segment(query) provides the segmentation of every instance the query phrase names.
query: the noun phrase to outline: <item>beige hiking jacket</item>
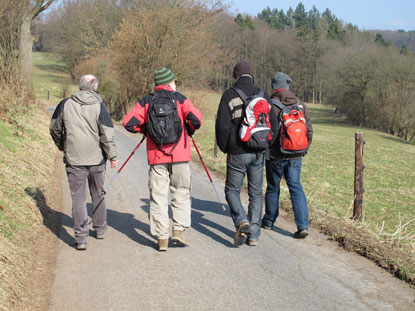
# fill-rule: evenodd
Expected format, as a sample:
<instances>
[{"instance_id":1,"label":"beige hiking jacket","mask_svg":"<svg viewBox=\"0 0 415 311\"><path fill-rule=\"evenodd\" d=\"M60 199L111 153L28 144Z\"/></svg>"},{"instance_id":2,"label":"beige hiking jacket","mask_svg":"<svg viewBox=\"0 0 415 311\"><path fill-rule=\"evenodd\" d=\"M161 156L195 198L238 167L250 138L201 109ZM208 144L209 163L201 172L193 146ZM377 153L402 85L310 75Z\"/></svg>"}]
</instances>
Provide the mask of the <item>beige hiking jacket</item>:
<instances>
[{"instance_id":1,"label":"beige hiking jacket","mask_svg":"<svg viewBox=\"0 0 415 311\"><path fill-rule=\"evenodd\" d=\"M62 100L56 108L51 120L50 127L50 133L55 143L64 154L66 161L75 166L84 166L97 165L103 163L106 159L115 160L117 156L117 152L114 140L114 127L109 113L102 98L98 93L91 91L81 91L74 94L69 98Z\"/></svg>"}]
</instances>

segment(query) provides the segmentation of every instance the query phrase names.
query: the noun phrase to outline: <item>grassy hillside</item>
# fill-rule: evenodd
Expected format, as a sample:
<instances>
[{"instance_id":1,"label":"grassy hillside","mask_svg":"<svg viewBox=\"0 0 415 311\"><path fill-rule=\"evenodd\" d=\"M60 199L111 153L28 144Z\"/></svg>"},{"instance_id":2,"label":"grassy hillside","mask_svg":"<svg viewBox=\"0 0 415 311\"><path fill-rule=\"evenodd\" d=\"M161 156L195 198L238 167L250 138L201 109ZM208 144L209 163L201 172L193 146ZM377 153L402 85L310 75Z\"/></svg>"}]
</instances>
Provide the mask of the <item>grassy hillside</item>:
<instances>
[{"instance_id":1,"label":"grassy hillside","mask_svg":"<svg viewBox=\"0 0 415 311\"><path fill-rule=\"evenodd\" d=\"M65 75L59 68L58 63L46 54L34 53L34 84L37 97L46 100L41 102L25 98L25 100L9 98L12 109L8 118L0 118L0 254L0 310L18 309L26 308L28 303L22 293L30 273L39 268L35 266L33 254L38 246L41 239L40 235L44 236L47 230L43 224L48 219L43 219L42 215L44 206L39 205L44 198L52 178L56 149L50 137L48 128L50 120L42 104L46 104L47 90L50 90L50 99L49 104L56 104L60 99L60 83ZM17 105L12 100L25 103ZM0 101L5 99L1 96Z\"/></svg>"},{"instance_id":2,"label":"grassy hillside","mask_svg":"<svg viewBox=\"0 0 415 311\"><path fill-rule=\"evenodd\" d=\"M415 191L413 191L413 182L415 178L415 146L407 143L393 136L376 131L351 126L339 115L334 113L332 108L316 104L309 104L313 122L314 138L308 154L304 159L302 173L302 181L311 211L311 222L317 225L343 243L345 238L359 240L363 237L368 246L354 245L361 253L375 260L385 260L384 266L390 265L394 256L401 258L401 252L403 252L400 268L392 268L403 270L405 275L415 276L415 260L406 261L405 257L414 258L415 252L415 218L414 213ZM200 109L204 116L203 130L195 133L195 139L206 163L213 169L223 174L226 170L226 156L219 151L217 158L213 158L214 142L214 123L215 115L221 94L190 90L186 93ZM363 132L366 143L364 147L364 163L366 167L364 171L363 224L349 221L353 211L354 188L355 132ZM290 211L288 187L283 181L281 192L283 203ZM388 247L381 251L367 249L374 240ZM379 256L388 258L374 258Z\"/></svg>"},{"instance_id":3,"label":"grassy hillside","mask_svg":"<svg viewBox=\"0 0 415 311\"><path fill-rule=\"evenodd\" d=\"M33 259L31 255L32 247L36 247L37 237L41 229L43 218L37 204L36 197L47 185L52 172L55 149L49 137L48 128L49 120L42 108L31 104L27 110L16 115L13 124L0 120L0 244L0 306L18 306L22 299L20 292L24 285Z\"/></svg>"}]
</instances>

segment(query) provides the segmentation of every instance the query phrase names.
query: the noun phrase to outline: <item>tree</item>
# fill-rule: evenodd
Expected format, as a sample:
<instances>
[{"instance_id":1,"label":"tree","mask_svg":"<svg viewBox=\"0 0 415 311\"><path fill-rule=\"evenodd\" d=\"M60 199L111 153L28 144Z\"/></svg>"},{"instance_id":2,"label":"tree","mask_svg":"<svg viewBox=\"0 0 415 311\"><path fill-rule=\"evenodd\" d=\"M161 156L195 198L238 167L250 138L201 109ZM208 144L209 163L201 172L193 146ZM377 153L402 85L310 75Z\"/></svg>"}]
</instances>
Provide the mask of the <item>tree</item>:
<instances>
[{"instance_id":1,"label":"tree","mask_svg":"<svg viewBox=\"0 0 415 311\"><path fill-rule=\"evenodd\" d=\"M21 77L25 84L25 88L28 92L33 90L32 77L32 56L33 38L31 32L31 24L34 18L36 17L50 6L54 0L25 0L26 9L23 13L22 20L20 27L19 50L19 65L20 73Z\"/></svg>"},{"instance_id":2,"label":"tree","mask_svg":"<svg viewBox=\"0 0 415 311\"><path fill-rule=\"evenodd\" d=\"M410 54L410 50L407 44L405 43L403 43L400 50L400 53L404 55L408 55Z\"/></svg>"},{"instance_id":3,"label":"tree","mask_svg":"<svg viewBox=\"0 0 415 311\"><path fill-rule=\"evenodd\" d=\"M113 37L111 53L112 61L120 82L120 92L121 108L123 112L127 111L128 105L151 90L154 84L152 79L154 71L162 67L168 67L175 73L179 82L191 86L200 84L209 80L217 71L216 64L223 56L210 31L212 19L215 15L223 11L220 1L212 0L201 1L197 0L179 0L156 3L150 7L133 10L125 16L119 31Z\"/></svg>"},{"instance_id":4,"label":"tree","mask_svg":"<svg viewBox=\"0 0 415 311\"><path fill-rule=\"evenodd\" d=\"M307 13L303 4L301 2L297 5L296 9L293 14L293 19L295 23L295 27L298 29L302 29L302 28L306 27L307 23Z\"/></svg>"},{"instance_id":5,"label":"tree","mask_svg":"<svg viewBox=\"0 0 415 311\"><path fill-rule=\"evenodd\" d=\"M118 30L126 9L118 0L76 0L67 3L63 6L49 14L46 23L48 27L45 44L46 48L59 56L61 60L65 63L73 78L77 78L73 71L76 66L81 63L102 53L108 46L114 33Z\"/></svg>"},{"instance_id":6,"label":"tree","mask_svg":"<svg viewBox=\"0 0 415 311\"><path fill-rule=\"evenodd\" d=\"M255 28L254 24L253 24L252 20L249 15L246 15L244 18L239 12L238 14L234 20L242 29L244 28L248 28L252 30L256 29Z\"/></svg>"},{"instance_id":7,"label":"tree","mask_svg":"<svg viewBox=\"0 0 415 311\"><path fill-rule=\"evenodd\" d=\"M375 42L381 46L386 47L388 47L392 45L391 41L389 40L383 39L385 38L381 35L383 34L377 33L375 38Z\"/></svg>"},{"instance_id":8,"label":"tree","mask_svg":"<svg viewBox=\"0 0 415 311\"><path fill-rule=\"evenodd\" d=\"M16 84L18 72L17 55L19 32L19 22L22 10L22 4L17 0L8 1L4 0L0 0L0 85L12 84Z\"/></svg>"}]
</instances>

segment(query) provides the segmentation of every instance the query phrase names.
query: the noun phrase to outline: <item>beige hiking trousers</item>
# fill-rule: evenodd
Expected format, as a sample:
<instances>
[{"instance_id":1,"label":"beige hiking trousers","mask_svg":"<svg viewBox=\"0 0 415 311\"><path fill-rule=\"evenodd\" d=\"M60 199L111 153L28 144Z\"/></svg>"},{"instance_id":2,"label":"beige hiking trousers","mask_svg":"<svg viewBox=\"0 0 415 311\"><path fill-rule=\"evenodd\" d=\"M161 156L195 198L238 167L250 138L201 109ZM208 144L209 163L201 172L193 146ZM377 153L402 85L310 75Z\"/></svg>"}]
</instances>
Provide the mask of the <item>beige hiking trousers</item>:
<instances>
[{"instance_id":1,"label":"beige hiking trousers","mask_svg":"<svg viewBox=\"0 0 415 311\"><path fill-rule=\"evenodd\" d=\"M151 165L149 171L150 208L149 217L151 234L159 239L165 239L169 238L169 216L168 212L169 200L169 190L170 188L173 229L183 231L191 225L191 214L190 191L191 186L190 175L190 169L189 162L184 162L180 163L171 163Z\"/></svg>"}]
</instances>

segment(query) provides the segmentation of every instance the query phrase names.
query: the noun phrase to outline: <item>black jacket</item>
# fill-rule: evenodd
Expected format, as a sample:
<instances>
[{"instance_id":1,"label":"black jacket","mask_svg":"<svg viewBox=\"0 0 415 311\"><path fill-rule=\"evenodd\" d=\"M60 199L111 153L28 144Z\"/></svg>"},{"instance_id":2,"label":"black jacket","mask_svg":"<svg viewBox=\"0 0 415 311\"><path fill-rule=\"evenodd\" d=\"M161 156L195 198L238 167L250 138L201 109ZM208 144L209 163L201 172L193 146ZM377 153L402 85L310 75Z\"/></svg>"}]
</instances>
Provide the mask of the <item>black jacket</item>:
<instances>
[{"instance_id":1,"label":"black jacket","mask_svg":"<svg viewBox=\"0 0 415 311\"><path fill-rule=\"evenodd\" d=\"M258 150L250 148L245 143L241 141L239 134L241 123L243 119L243 113L244 105L242 100L234 90L230 88L224 92L220 101L217 113L216 126L215 125L217 143L221 151L225 153L236 154L253 153L257 153ZM259 94L259 88L254 85L252 77L247 75L241 75L236 81L235 85L244 91L247 96ZM271 129L274 140L277 135L278 131L278 120L274 110L271 108L269 117L271 124ZM265 92L264 98L270 103L270 96Z\"/></svg>"}]
</instances>

